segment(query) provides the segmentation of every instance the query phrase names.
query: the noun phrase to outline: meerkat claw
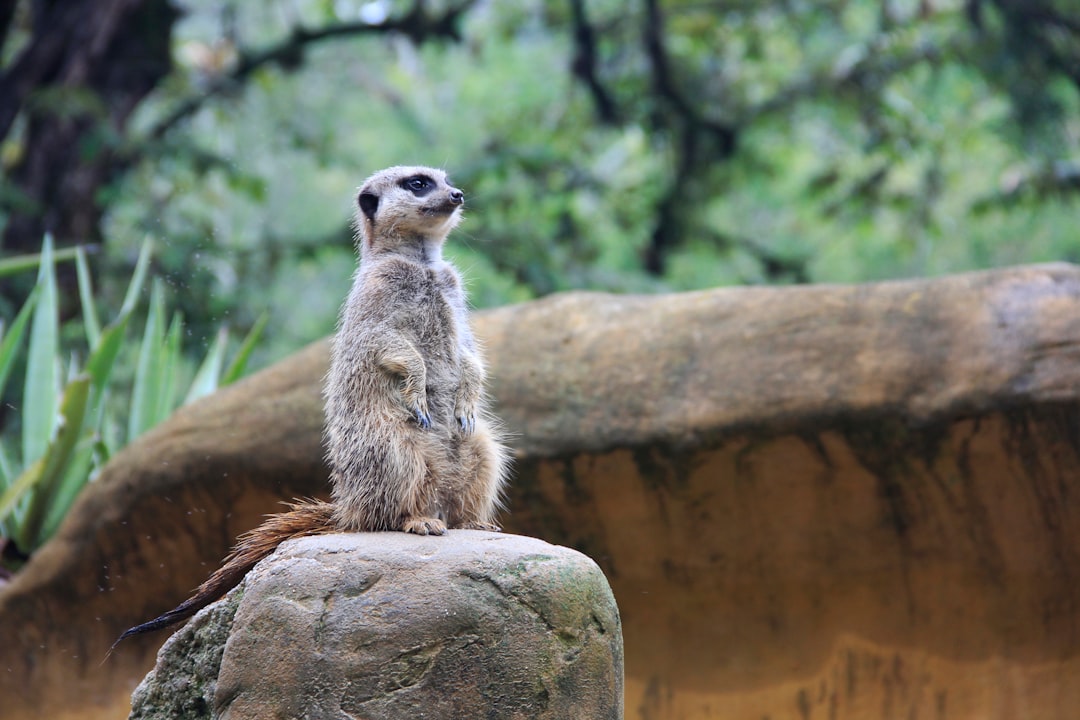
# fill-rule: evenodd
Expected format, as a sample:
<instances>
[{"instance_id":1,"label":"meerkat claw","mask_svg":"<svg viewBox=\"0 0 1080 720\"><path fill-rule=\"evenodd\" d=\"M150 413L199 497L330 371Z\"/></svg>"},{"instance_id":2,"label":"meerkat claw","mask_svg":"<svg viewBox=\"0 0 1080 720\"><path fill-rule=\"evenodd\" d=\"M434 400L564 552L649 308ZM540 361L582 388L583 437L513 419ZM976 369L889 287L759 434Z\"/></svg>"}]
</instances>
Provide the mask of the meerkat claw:
<instances>
[{"instance_id":1,"label":"meerkat claw","mask_svg":"<svg viewBox=\"0 0 1080 720\"><path fill-rule=\"evenodd\" d=\"M463 432L467 434L472 434L476 428L476 419L475 415L463 415L458 417L459 424Z\"/></svg>"},{"instance_id":2,"label":"meerkat claw","mask_svg":"<svg viewBox=\"0 0 1080 720\"><path fill-rule=\"evenodd\" d=\"M429 535L447 535L447 530L445 523L441 520L437 518L423 517L411 517L404 521L402 529L406 532L424 536Z\"/></svg>"},{"instance_id":3,"label":"meerkat claw","mask_svg":"<svg viewBox=\"0 0 1080 720\"><path fill-rule=\"evenodd\" d=\"M430 429L431 425L431 421L430 416L418 409L414 411L417 424L423 429Z\"/></svg>"}]
</instances>

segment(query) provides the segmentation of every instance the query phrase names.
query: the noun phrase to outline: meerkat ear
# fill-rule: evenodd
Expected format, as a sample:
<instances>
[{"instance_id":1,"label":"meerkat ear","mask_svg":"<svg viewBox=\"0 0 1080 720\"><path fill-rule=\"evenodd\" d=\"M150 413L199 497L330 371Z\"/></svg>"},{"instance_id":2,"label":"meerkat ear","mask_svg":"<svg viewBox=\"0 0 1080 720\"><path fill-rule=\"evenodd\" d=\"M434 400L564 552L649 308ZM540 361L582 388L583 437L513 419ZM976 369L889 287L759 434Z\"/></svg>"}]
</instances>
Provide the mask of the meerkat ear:
<instances>
[{"instance_id":1,"label":"meerkat ear","mask_svg":"<svg viewBox=\"0 0 1080 720\"><path fill-rule=\"evenodd\" d=\"M378 196L369 192L361 192L357 198L358 204L362 212L368 219L373 221L379 202Z\"/></svg>"}]
</instances>

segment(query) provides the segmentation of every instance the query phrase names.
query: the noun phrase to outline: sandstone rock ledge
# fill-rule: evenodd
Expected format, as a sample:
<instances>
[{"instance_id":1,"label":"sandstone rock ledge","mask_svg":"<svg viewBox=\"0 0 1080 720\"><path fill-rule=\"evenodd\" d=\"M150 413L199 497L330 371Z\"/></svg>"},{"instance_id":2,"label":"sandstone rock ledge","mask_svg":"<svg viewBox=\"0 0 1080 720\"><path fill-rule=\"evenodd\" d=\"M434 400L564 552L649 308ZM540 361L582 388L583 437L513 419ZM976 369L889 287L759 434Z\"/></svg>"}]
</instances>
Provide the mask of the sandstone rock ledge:
<instances>
[{"instance_id":1,"label":"sandstone rock ledge","mask_svg":"<svg viewBox=\"0 0 1080 720\"><path fill-rule=\"evenodd\" d=\"M224 718L231 720L283 718L559 718L622 719L623 663L620 621L613 597L601 570L583 554L531 538L474 531L451 531L448 537L421 537L397 533L345 534L292 540L255 568L225 600L204 610L162 647L156 667L133 695L131 719Z\"/></svg>"},{"instance_id":2,"label":"sandstone rock ledge","mask_svg":"<svg viewBox=\"0 0 1080 720\"><path fill-rule=\"evenodd\" d=\"M651 297L572 293L479 314L475 326L488 356L492 390L517 456L503 521L507 530L582 550L601 566L618 601L626 653L625 714L638 720L816 719L857 720L1074 720L1080 703L1080 288L1080 265L1050 264L917 280L846 286L725 289ZM184 409L122 451L83 494L57 534L0 595L0 714L4 720L116 720L128 714L131 691L152 665L162 634L131 638L103 665L100 660L120 631L175 606L218 565L234 540L289 498L326 493L320 392L329 350L322 342Z\"/></svg>"}]
</instances>

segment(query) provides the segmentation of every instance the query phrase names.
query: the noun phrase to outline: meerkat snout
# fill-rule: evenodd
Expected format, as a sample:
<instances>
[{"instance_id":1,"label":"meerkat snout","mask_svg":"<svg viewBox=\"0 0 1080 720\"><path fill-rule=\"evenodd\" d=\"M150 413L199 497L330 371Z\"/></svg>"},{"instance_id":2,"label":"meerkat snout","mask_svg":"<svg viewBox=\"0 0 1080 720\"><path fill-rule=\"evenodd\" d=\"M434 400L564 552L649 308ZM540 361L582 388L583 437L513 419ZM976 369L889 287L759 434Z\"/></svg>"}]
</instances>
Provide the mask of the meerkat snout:
<instances>
[{"instance_id":1,"label":"meerkat snout","mask_svg":"<svg viewBox=\"0 0 1080 720\"><path fill-rule=\"evenodd\" d=\"M464 197L463 192L455 188L452 188L449 193L449 197L451 202L456 205L461 205L464 201Z\"/></svg>"}]
</instances>

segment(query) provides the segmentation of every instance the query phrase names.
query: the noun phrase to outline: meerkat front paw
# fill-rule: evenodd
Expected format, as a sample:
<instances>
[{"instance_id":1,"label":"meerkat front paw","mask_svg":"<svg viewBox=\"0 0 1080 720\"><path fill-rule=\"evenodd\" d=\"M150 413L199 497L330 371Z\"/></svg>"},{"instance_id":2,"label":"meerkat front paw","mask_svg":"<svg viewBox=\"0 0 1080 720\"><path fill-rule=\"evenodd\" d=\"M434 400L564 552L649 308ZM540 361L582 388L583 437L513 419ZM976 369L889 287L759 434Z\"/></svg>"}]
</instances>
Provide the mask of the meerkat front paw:
<instances>
[{"instance_id":1,"label":"meerkat front paw","mask_svg":"<svg viewBox=\"0 0 1080 720\"><path fill-rule=\"evenodd\" d=\"M407 394L403 399L414 420L421 429L430 429L432 423L426 399L422 394L415 394L410 398Z\"/></svg>"},{"instance_id":2,"label":"meerkat front paw","mask_svg":"<svg viewBox=\"0 0 1080 720\"><path fill-rule=\"evenodd\" d=\"M421 535L445 535L447 531L445 523L441 520L437 518L418 516L416 517L410 517L405 520L402 527L402 531Z\"/></svg>"},{"instance_id":3,"label":"meerkat front paw","mask_svg":"<svg viewBox=\"0 0 1080 720\"><path fill-rule=\"evenodd\" d=\"M460 392L455 403L455 414L460 428L464 433L469 434L475 431L477 423L477 406L478 398L471 399L466 399Z\"/></svg>"},{"instance_id":4,"label":"meerkat front paw","mask_svg":"<svg viewBox=\"0 0 1080 720\"><path fill-rule=\"evenodd\" d=\"M457 418L461 431L466 434L471 434L475 431L476 425L476 417L475 413L463 413L465 412L457 414Z\"/></svg>"}]
</instances>

